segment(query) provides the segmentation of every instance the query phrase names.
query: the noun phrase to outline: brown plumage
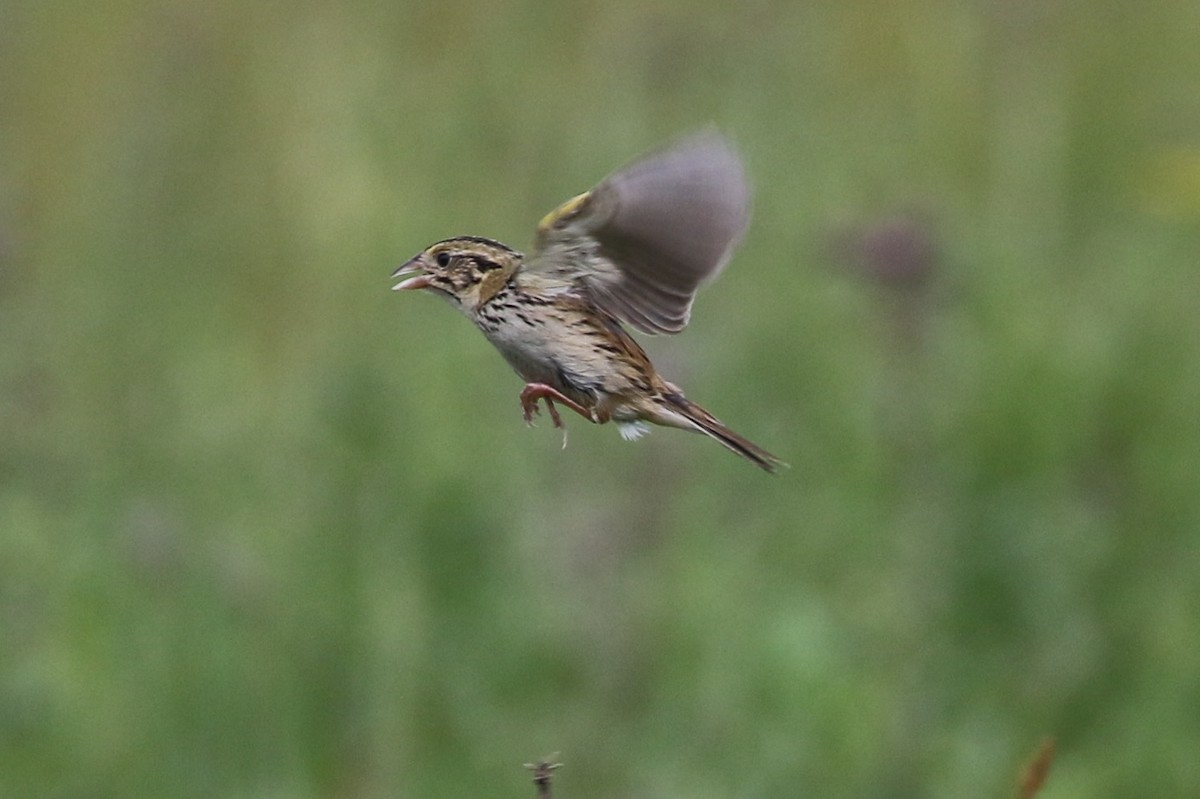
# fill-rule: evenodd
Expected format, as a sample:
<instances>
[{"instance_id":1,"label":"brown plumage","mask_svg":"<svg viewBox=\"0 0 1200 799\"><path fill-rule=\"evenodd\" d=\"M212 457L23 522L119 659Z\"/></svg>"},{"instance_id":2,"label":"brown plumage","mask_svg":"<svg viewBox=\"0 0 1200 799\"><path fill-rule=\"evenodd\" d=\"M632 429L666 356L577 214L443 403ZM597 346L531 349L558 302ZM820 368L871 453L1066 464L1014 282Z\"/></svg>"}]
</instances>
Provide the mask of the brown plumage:
<instances>
[{"instance_id":1,"label":"brown plumage","mask_svg":"<svg viewBox=\"0 0 1200 799\"><path fill-rule=\"evenodd\" d=\"M644 351L620 324L622 320L647 333L674 333L686 327L696 289L723 269L747 224L748 193L737 153L716 133L708 132L683 140L671 148L630 165L552 212L539 225L535 254L529 259L498 241L465 235L433 244L400 267L392 277L404 277L395 290L430 290L445 297L479 327L527 384L520 397L526 421L531 421L539 400L544 399L555 426L563 426L555 402L596 423L617 422L625 438L636 438L646 431L645 422L704 433L769 472L784 464L778 458L732 431L659 375Z\"/></svg>"}]
</instances>

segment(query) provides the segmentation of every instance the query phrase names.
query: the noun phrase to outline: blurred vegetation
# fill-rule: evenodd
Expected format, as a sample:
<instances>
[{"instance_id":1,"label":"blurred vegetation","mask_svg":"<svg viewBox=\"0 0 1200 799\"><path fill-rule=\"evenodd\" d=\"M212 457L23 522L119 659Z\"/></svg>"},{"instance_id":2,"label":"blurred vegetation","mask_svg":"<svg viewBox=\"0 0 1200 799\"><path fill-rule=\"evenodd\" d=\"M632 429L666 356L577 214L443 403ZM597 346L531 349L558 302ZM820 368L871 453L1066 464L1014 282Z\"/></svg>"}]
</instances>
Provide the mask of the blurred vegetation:
<instances>
[{"instance_id":1,"label":"blurred vegetation","mask_svg":"<svg viewBox=\"0 0 1200 799\"><path fill-rule=\"evenodd\" d=\"M522 762L557 749L567 766L555 783L562 797L963 797L1011 795L1020 765L1046 734L1059 742L1045 797L1187 796L1200 785L1200 77L1200 5L1191 0L825 2L369 3L18 0L0 7L0 779L0 794L17 797L528 797ZM665 374L734 427L794 464L774 480L702 438L664 430L635 445L575 419L565 453L555 430L521 425L517 379L471 326L434 298L389 293L390 269L431 241L464 232L525 246L542 213L635 155L713 120L737 140L757 188L753 229L728 274L701 295L688 333L646 342Z\"/></svg>"}]
</instances>

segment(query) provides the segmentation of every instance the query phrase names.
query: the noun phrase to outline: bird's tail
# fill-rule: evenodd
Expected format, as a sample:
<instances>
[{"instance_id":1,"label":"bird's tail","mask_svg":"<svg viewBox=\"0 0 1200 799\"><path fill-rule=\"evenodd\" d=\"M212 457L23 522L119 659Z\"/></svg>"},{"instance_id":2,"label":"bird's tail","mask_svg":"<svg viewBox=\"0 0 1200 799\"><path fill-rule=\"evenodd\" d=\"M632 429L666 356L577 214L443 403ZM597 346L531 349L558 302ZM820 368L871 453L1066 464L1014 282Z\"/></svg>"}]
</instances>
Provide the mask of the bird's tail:
<instances>
[{"instance_id":1,"label":"bird's tail","mask_svg":"<svg viewBox=\"0 0 1200 799\"><path fill-rule=\"evenodd\" d=\"M769 472L773 473L789 465L769 452L731 430L702 407L684 397L681 393L670 392L660 394L659 397L664 415L678 417L669 421L661 418L654 421L703 433L714 439L730 450Z\"/></svg>"}]
</instances>

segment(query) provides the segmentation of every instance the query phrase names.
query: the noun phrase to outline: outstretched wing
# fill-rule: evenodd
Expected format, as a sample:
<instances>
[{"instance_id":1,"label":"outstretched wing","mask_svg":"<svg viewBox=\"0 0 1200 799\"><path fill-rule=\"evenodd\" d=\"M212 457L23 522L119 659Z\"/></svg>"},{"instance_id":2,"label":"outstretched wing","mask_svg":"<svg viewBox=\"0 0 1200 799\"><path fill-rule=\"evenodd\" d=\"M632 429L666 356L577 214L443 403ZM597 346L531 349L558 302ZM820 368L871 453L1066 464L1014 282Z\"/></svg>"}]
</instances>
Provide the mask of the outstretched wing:
<instances>
[{"instance_id":1,"label":"outstretched wing","mask_svg":"<svg viewBox=\"0 0 1200 799\"><path fill-rule=\"evenodd\" d=\"M695 292L702 283L716 276L728 261L748 222L749 193L739 156L725 138L712 130L695 134L614 173L589 192L572 199L547 216L539 226L536 250L526 267L572 281L600 307L646 333L677 333L686 326Z\"/></svg>"}]
</instances>

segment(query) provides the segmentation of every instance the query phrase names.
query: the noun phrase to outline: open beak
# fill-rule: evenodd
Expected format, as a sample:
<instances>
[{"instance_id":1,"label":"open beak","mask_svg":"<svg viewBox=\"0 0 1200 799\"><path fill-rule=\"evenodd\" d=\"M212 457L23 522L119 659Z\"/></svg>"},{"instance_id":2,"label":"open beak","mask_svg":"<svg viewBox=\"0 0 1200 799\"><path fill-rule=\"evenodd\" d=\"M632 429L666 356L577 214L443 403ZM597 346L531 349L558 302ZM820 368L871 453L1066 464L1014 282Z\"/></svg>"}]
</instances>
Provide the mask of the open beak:
<instances>
[{"instance_id":1,"label":"open beak","mask_svg":"<svg viewBox=\"0 0 1200 799\"><path fill-rule=\"evenodd\" d=\"M392 278L405 278L391 288L395 291L416 290L428 288L431 284L429 278L422 270L414 258L402 265L392 274Z\"/></svg>"}]
</instances>

